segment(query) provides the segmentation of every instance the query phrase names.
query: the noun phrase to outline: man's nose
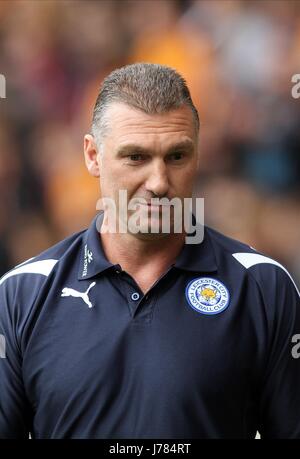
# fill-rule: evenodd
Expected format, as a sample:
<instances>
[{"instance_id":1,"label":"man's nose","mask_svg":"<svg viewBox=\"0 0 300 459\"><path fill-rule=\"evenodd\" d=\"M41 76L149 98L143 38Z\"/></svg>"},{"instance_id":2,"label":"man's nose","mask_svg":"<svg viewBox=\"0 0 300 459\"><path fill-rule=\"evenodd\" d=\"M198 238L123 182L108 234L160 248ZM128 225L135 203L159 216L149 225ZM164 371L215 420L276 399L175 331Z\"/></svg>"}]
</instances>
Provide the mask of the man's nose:
<instances>
[{"instance_id":1,"label":"man's nose","mask_svg":"<svg viewBox=\"0 0 300 459\"><path fill-rule=\"evenodd\" d=\"M150 191L157 196L164 197L167 193L169 189L169 181L167 167L163 160L153 164L150 174L147 179L145 185L147 191Z\"/></svg>"}]
</instances>

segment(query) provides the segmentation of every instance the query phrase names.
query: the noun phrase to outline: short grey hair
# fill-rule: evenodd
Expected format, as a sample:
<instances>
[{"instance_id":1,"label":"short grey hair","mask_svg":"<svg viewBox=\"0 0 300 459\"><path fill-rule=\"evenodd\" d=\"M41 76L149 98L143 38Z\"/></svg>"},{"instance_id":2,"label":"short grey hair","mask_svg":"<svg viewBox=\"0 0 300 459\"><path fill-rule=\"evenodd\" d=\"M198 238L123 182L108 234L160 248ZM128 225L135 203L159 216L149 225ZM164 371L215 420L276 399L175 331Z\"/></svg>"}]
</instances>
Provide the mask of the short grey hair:
<instances>
[{"instance_id":1,"label":"short grey hair","mask_svg":"<svg viewBox=\"0 0 300 459\"><path fill-rule=\"evenodd\" d=\"M171 111L185 105L191 108L194 116L196 131L198 133L200 124L197 110L193 103L187 84L183 77L174 69L170 67L162 65L150 63L135 63L117 69L111 72L104 80L101 86L94 108L91 132L99 149L102 143L101 139L106 135L109 123L109 119L105 116L107 107L114 102L121 102L126 104L130 107L138 109L148 114L162 113Z\"/></svg>"}]
</instances>

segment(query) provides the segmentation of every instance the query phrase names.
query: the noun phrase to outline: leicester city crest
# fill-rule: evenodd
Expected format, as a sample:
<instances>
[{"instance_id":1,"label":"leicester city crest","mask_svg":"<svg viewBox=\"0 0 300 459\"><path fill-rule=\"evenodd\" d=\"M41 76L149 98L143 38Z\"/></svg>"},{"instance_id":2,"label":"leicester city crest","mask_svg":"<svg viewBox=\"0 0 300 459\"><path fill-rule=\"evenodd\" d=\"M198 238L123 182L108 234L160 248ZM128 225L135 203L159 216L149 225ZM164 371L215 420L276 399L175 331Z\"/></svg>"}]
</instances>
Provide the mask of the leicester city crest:
<instances>
[{"instance_id":1,"label":"leicester city crest","mask_svg":"<svg viewBox=\"0 0 300 459\"><path fill-rule=\"evenodd\" d=\"M203 277L192 280L186 287L186 298L190 306L199 313L211 315L220 313L228 307L230 300L230 295L228 290L223 283L215 279L207 277Z\"/></svg>"}]
</instances>

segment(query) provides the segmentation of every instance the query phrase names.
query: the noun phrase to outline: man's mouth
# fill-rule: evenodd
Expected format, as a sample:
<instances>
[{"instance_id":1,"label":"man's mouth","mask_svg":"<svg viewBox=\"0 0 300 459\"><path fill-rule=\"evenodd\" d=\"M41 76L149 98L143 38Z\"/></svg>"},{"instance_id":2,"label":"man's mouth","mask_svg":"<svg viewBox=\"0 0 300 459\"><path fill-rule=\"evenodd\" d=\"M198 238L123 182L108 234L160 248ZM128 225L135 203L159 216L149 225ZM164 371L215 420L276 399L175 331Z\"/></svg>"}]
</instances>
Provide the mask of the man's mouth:
<instances>
[{"instance_id":1,"label":"man's mouth","mask_svg":"<svg viewBox=\"0 0 300 459\"><path fill-rule=\"evenodd\" d=\"M156 200L152 201L148 201L142 202L144 201L138 202L138 204L150 207L160 208L165 207L170 207L170 204L168 203L161 203Z\"/></svg>"}]
</instances>

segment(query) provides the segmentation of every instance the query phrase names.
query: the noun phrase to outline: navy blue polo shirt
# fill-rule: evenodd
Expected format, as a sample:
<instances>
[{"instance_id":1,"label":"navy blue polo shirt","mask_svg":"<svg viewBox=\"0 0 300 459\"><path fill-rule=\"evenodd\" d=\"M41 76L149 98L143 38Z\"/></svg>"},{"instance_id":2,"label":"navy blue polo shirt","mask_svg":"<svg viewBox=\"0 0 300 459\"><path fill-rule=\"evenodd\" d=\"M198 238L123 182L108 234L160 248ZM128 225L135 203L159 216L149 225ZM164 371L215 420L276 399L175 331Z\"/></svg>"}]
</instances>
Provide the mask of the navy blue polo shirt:
<instances>
[{"instance_id":1,"label":"navy blue polo shirt","mask_svg":"<svg viewBox=\"0 0 300 459\"><path fill-rule=\"evenodd\" d=\"M205 226L204 241L197 245L185 245L174 264L159 278L145 295L130 275L106 259L101 244L101 237L97 229L101 213L86 231L79 232L8 272L0 281L0 438L27 438L30 431L33 438L160 438L177 439L208 438L254 438L258 429L263 438L300 438L300 360L292 356L293 336L300 333L300 315L299 292L285 268L246 245L231 239Z\"/></svg>"}]
</instances>

